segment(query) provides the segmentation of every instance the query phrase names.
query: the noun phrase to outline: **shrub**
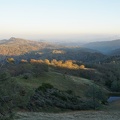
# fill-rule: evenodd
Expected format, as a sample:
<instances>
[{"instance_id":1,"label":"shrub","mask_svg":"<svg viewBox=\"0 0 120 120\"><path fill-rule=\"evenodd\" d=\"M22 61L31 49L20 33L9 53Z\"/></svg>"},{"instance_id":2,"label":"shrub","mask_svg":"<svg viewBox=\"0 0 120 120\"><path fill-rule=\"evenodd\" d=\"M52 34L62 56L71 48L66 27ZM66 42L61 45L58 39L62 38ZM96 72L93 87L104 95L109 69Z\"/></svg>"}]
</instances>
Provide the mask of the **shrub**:
<instances>
[{"instance_id":1,"label":"shrub","mask_svg":"<svg viewBox=\"0 0 120 120\"><path fill-rule=\"evenodd\" d=\"M26 74L23 74L23 79L28 79L32 77L32 74L28 73L24 73Z\"/></svg>"},{"instance_id":2,"label":"shrub","mask_svg":"<svg viewBox=\"0 0 120 120\"><path fill-rule=\"evenodd\" d=\"M84 69L86 67L84 65L80 65L80 69Z\"/></svg>"},{"instance_id":3,"label":"shrub","mask_svg":"<svg viewBox=\"0 0 120 120\"><path fill-rule=\"evenodd\" d=\"M0 73L0 81L8 80L11 76L10 75L8 72L4 72L4 71Z\"/></svg>"},{"instance_id":4,"label":"shrub","mask_svg":"<svg viewBox=\"0 0 120 120\"><path fill-rule=\"evenodd\" d=\"M42 86L39 87L35 90L38 91L42 91L44 92L48 89L50 89L54 88L53 85L52 85L48 83L42 83Z\"/></svg>"},{"instance_id":5,"label":"shrub","mask_svg":"<svg viewBox=\"0 0 120 120\"><path fill-rule=\"evenodd\" d=\"M69 90L68 93L66 91L62 91L55 88L51 85L48 83L43 83L42 86L41 86L35 90L35 94L34 95L30 97L30 100L27 105L27 109L29 109L31 111L41 111L41 109L44 110L55 109L53 108L65 109L78 110L93 109L93 103L91 106L91 102L90 102L86 100L81 100L81 98L72 94L71 95L71 90L69 95ZM96 101L96 106L98 106L97 103Z\"/></svg>"}]
</instances>

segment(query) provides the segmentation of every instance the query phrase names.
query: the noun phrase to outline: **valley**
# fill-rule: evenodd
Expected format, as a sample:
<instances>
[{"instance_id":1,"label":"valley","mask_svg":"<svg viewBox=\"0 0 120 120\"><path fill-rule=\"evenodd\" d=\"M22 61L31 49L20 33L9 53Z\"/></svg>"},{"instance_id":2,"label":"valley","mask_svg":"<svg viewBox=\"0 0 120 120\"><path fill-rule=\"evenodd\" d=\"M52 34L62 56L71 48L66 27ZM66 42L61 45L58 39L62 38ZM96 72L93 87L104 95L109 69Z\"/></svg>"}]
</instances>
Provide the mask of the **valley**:
<instances>
[{"instance_id":1,"label":"valley","mask_svg":"<svg viewBox=\"0 0 120 120\"><path fill-rule=\"evenodd\" d=\"M120 0L1 0L0 3L0 120L120 120Z\"/></svg>"},{"instance_id":2,"label":"valley","mask_svg":"<svg viewBox=\"0 0 120 120\"><path fill-rule=\"evenodd\" d=\"M111 93L120 93L120 66L119 55L113 55L105 54L93 49L81 47L62 46L48 43L26 40L19 38L11 38L8 40L1 41L0 46L1 51L0 64L0 91L1 93L0 98L3 105L0 110L1 112L0 118L5 119L14 116L17 120L37 119L47 119L48 117L51 119L67 119L88 119L88 117L91 119L95 119L100 116L106 119L115 119L119 118L119 111L118 113L119 105L119 101L114 103L108 103L108 99ZM111 112L113 113L111 116Z\"/></svg>"}]
</instances>

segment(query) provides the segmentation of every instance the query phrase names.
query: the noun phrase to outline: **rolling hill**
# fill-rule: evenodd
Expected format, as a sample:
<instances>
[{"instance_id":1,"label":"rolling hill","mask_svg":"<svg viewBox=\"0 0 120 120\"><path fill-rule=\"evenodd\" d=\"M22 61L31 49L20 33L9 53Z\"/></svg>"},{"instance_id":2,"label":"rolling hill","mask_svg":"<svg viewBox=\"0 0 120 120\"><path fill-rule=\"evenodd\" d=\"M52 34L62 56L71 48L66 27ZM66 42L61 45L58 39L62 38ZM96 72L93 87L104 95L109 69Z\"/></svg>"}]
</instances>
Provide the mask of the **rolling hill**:
<instances>
[{"instance_id":1,"label":"rolling hill","mask_svg":"<svg viewBox=\"0 0 120 120\"><path fill-rule=\"evenodd\" d=\"M5 56L10 56L14 57L18 61L22 59L26 59L29 60L33 58L34 59L46 59L53 60L51 59L64 60L74 60L86 62L93 61L99 61L99 60L104 58L106 56L101 53L95 50L90 49L88 48L80 47L70 46L72 47L58 45L54 44L52 44L44 42L32 41L19 38L16 38L12 37L8 40L5 39L0 41L0 52L1 58Z\"/></svg>"},{"instance_id":2,"label":"rolling hill","mask_svg":"<svg viewBox=\"0 0 120 120\"><path fill-rule=\"evenodd\" d=\"M51 50L44 52L43 58L46 59L45 56L50 60L54 59L61 60L74 60L84 62L91 62L98 61L104 58L105 56L106 58L106 56L99 52L97 52L93 50L85 48L75 48L69 47L71 48L63 48L59 49L64 51L64 54L57 54L53 53L53 50Z\"/></svg>"},{"instance_id":3,"label":"rolling hill","mask_svg":"<svg viewBox=\"0 0 120 120\"><path fill-rule=\"evenodd\" d=\"M22 76L20 78L18 75L17 80L18 83L26 88L34 89L40 86L41 85L43 84L41 83L49 83L53 85L54 87L59 89L60 90L64 91L71 90L77 95L83 97L85 97L85 93L87 90L88 89L93 85L97 86L95 87L101 87L99 86L92 81L91 80L79 77L78 77L67 75L65 78L63 74L55 72L49 72L47 73L46 73L38 78L33 78L29 79L29 81L28 83L28 79L23 79ZM102 86L102 87L101 90L102 88L105 92L109 92L105 89L106 88Z\"/></svg>"},{"instance_id":4,"label":"rolling hill","mask_svg":"<svg viewBox=\"0 0 120 120\"><path fill-rule=\"evenodd\" d=\"M105 54L107 54L116 49L119 49L120 47L120 39L116 39L118 40L107 41L95 42L93 42L83 45L84 47L97 50Z\"/></svg>"},{"instance_id":5,"label":"rolling hill","mask_svg":"<svg viewBox=\"0 0 120 120\"><path fill-rule=\"evenodd\" d=\"M21 55L27 53L31 51L35 51L45 48L49 48L53 47L53 45L46 43L34 41L26 40L24 39L11 37L9 40L1 40L0 43L0 54L3 55Z\"/></svg>"}]
</instances>

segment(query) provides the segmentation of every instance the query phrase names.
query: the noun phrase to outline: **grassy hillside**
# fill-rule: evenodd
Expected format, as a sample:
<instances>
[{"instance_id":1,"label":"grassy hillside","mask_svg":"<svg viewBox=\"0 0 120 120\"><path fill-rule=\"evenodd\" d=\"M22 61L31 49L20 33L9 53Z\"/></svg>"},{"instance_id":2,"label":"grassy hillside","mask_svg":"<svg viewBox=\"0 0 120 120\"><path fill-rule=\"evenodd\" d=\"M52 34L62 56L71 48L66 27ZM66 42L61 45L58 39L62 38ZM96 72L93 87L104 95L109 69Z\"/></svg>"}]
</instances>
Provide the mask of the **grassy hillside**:
<instances>
[{"instance_id":1,"label":"grassy hillside","mask_svg":"<svg viewBox=\"0 0 120 120\"><path fill-rule=\"evenodd\" d=\"M48 67L48 65L42 64L34 64L26 63L16 64L10 63L12 64L6 64L1 70L0 79L2 84L1 85L1 99L5 99L6 101L6 95L9 102L10 104L8 110L7 107L3 113L7 114L6 111L9 112L10 106L14 107L12 108L13 112L15 109L21 110L34 111L48 111L75 110L84 110L99 108L101 107L101 105L106 103L107 97L105 93L109 92L105 89L104 85L99 85L91 80L73 76L70 73L69 75L64 73L55 72L55 68ZM4 101L2 101L6 103L6 105L9 103ZM50 86L54 86L51 89ZM45 86L48 85L48 87ZM76 72L78 71L73 71ZM3 90L4 87L4 92ZM43 85L44 82L44 86Z\"/></svg>"},{"instance_id":2,"label":"grassy hillside","mask_svg":"<svg viewBox=\"0 0 120 120\"><path fill-rule=\"evenodd\" d=\"M55 87L56 88L60 90L66 91L67 90L72 90L76 95L81 96L83 97L87 89L93 85L97 86L95 87L99 87L99 86L93 83L93 81L86 79L78 77L72 76L67 75L65 76L62 74L54 72L46 72L46 73L37 78L30 78L29 80L27 79L23 79L23 77L21 76L17 77L17 79L16 79L19 84L27 88L27 87L31 89L34 89L40 86L41 85L43 84L41 83L49 83ZM104 89L106 92L108 91Z\"/></svg>"}]
</instances>

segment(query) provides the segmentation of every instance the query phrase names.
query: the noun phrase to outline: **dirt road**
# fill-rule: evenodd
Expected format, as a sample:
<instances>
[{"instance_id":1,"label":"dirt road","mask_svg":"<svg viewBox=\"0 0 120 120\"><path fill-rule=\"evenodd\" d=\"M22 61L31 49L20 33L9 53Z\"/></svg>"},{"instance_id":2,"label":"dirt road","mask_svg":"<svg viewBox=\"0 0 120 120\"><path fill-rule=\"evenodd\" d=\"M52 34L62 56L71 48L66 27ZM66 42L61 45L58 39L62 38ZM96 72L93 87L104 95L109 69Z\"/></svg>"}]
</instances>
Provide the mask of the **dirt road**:
<instances>
[{"instance_id":1,"label":"dirt road","mask_svg":"<svg viewBox=\"0 0 120 120\"><path fill-rule=\"evenodd\" d=\"M17 115L17 116L16 120L120 120L120 101L118 101L111 103L110 106L109 106L103 111L77 111L73 112L59 113L46 113L40 112L38 113L34 112L36 113L32 112L19 112Z\"/></svg>"},{"instance_id":2,"label":"dirt road","mask_svg":"<svg viewBox=\"0 0 120 120\"><path fill-rule=\"evenodd\" d=\"M105 112L107 111L78 111L80 112L76 112L62 113L56 113L58 114L54 113L55 114L51 113L32 113L34 112L30 113L18 113L18 115L17 115L19 118L15 120L120 120L120 112L116 111L112 112L112 111Z\"/></svg>"}]
</instances>

